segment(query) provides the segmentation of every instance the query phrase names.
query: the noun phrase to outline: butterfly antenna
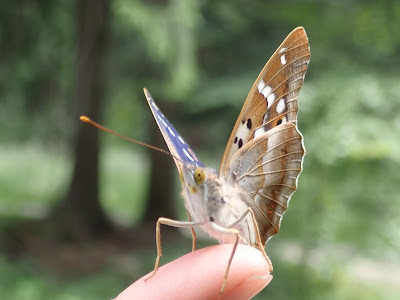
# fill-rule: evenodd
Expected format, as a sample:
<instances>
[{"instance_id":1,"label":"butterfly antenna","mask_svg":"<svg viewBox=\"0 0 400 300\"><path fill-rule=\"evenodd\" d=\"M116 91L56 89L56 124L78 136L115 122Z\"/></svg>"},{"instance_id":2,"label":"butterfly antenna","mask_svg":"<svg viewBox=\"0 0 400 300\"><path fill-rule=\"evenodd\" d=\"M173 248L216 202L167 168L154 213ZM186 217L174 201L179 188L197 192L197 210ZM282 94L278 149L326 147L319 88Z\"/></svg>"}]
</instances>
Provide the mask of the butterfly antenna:
<instances>
[{"instance_id":1,"label":"butterfly antenna","mask_svg":"<svg viewBox=\"0 0 400 300\"><path fill-rule=\"evenodd\" d=\"M104 127L101 125L95 122L86 116L80 116L80 120L84 122L88 123L102 130L110 133L128 141L132 142L157 151L167 155L179 161L185 166L185 163L183 162L178 158L169 152L163 149L135 140L124 136Z\"/></svg>"}]
</instances>

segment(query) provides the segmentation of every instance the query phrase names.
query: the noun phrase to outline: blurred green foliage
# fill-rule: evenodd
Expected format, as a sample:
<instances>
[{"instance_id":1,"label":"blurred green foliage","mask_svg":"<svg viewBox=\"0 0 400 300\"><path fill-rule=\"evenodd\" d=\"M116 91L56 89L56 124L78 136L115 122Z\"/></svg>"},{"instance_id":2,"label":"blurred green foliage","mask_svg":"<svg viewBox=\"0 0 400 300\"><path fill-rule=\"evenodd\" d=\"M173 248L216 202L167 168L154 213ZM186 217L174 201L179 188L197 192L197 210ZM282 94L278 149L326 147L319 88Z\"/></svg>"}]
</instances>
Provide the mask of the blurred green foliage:
<instances>
[{"instance_id":1,"label":"blurred green foliage","mask_svg":"<svg viewBox=\"0 0 400 300\"><path fill-rule=\"evenodd\" d=\"M215 152L222 154L231 129L247 94L262 67L286 35L298 25L305 26L311 46L311 62L300 97L299 127L304 136L307 153L298 189L283 220L281 232L266 247L275 265L274 281L258 298L292 299L394 299L399 292L400 210L400 116L399 58L400 42L400 1L241 1L164 1L115 0L112 7L112 26L107 61L107 97L104 125L145 142L149 140L148 127L154 125L141 90L146 85L162 107L172 107L172 120L206 164L216 167L220 164ZM6 2L0 11L0 116L0 219L15 215L41 217L66 188L72 165L69 148L77 117L74 112L74 106L77 41L76 6L71 0ZM10 262L0 257L0 293L11 299L63 299L113 297L130 282L151 268L154 251L149 254L134 253L135 258L149 255L139 269L132 268L132 274L107 271L83 279L56 279L40 274L40 268L30 261ZM101 191L103 206L116 222L132 226L138 221L143 211L149 172L145 150L108 135L102 135ZM364 259L375 263L366 265L363 273L357 273L355 262ZM178 245L165 251L181 256ZM368 273L379 274L381 279L369 279ZM289 249L287 256L282 257L283 249Z\"/></svg>"}]
</instances>

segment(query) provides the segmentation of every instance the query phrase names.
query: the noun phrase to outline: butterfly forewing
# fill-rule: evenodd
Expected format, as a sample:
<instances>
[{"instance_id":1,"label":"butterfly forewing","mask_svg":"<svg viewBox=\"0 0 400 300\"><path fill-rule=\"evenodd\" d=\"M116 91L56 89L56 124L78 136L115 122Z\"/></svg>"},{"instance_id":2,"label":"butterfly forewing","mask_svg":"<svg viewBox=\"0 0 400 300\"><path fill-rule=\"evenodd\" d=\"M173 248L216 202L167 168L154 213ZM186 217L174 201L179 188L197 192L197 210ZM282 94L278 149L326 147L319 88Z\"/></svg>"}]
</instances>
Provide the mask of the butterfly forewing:
<instances>
[{"instance_id":1,"label":"butterfly forewing","mask_svg":"<svg viewBox=\"0 0 400 300\"><path fill-rule=\"evenodd\" d=\"M290 122L296 125L297 121L298 99L298 94L303 82L310 58L310 53L307 35L302 27L298 27L291 32L276 51L264 67L251 89L239 116L229 139L227 145L220 167L220 176L224 176L228 168L228 164L231 156L245 144L274 127L282 123Z\"/></svg>"},{"instance_id":2,"label":"butterfly forewing","mask_svg":"<svg viewBox=\"0 0 400 300\"><path fill-rule=\"evenodd\" d=\"M203 166L203 164L199 161L197 157L186 141L182 137L167 119L156 104L153 98L146 88L144 92L149 105L157 124L170 151L173 156L174 156L180 159L178 160L174 158L174 160L180 174L182 170L182 163L189 164L195 164L199 166Z\"/></svg>"},{"instance_id":3,"label":"butterfly forewing","mask_svg":"<svg viewBox=\"0 0 400 300\"><path fill-rule=\"evenodd\" d=\"M262 242L265 243L270 237L278 232L281 219L287 208L291 196L297 188L297 180L301 172L304 153L304 149L301 135L297 128L298 96L309 63L310 53L307 35L301 26L292 31L266 64L252 87L229 139L220 168L220 177L225 179L228 183L239 187L242 193L241 197L255 212Z\"/></svg>"}]
</instances>

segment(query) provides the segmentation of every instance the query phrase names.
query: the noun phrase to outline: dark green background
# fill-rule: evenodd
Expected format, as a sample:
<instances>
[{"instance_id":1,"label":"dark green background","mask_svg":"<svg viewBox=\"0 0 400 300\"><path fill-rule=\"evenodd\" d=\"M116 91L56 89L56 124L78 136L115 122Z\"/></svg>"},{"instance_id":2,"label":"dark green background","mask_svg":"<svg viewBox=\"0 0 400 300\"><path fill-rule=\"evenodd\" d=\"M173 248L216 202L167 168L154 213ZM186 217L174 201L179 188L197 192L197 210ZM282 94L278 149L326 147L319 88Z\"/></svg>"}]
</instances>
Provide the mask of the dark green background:
<instances>
[{"instance_id":1,"label":"dark green background","mask_svg":"<svg viewBox=\"0 0 400 300\"><path fill-rule=\"evenodd\" d=\"M103 124L121 133L149 143L149 128L155 125L142 92L143 85L149 89L161 107L178 107L169 119L192 146L205 164L218 168L231 129L250 88L264 64L290 31L299 25L305 27L311 45L311 61L300 96L299 127L304 136L307 153L298 189L283 220L280 233L270 241L266 248L274 264L274 280L256 299L395 299L400 292L400 194L400 72L400 1L210 1L180 0L160 1L114 0L111 6L110 38L105 59L106 91ZM71 142L77 119L74 103L77 61L77 6L75 1L21 1L2 3L0 10L0 222L3 236L15 219L42 219L67 188L72 169ZM24 252L21 244L21 251L16 257L0 254L0 294L9 299L97 299L114 297L128 284L152 269L156 248L129 251L109 263L87 271L49 267L36 257ZM107 134L101 134L101 200L106 213L117 223L134 228L140 224L149 183L148 151ZM191 250L191 241L187 238L167 244L162 264ZM184 219L183 203L177 187L176 197L179 214Z\"/></svg>"}]
</instances>

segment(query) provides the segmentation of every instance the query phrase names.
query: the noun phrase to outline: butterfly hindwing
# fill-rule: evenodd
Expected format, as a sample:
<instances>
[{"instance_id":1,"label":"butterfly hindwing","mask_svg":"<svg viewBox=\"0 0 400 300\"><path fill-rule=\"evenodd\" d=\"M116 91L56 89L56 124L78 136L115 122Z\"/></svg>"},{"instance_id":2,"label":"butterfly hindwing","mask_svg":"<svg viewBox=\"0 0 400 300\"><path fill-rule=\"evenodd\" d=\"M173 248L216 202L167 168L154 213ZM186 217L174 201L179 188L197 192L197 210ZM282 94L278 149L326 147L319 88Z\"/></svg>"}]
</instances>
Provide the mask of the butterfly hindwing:
<instances>
[{"instance_id":1,"label":"butterfly hindwing","mask_svg":"<svg viewBox=\"0 0 400 300\"><path fill-rule=\"evenodd\" d=\"M310 53L307 35L302 27L298 27L289 34L264 67L254 84L245 102L228 142L220 168L220 177L226 180L228 184L239 187L242 199L255 212L262 242L266 243L270 237L278 232L281 219L287 208L291 196L297 188L297 181L302 169L302 163L305 152L301 134L297 128L298 96L309 63Z\"/></svg>"},{"instance_id":2,"label":"butterfly hindwing","mask_svg":"<svg viewBox=\"0 0 400 300\"><path fill-rule=\"evenodd\" d=\"M249 93L229 139L227 145L220 167L220 176L224 176L224 174L227 170L230 157L244 145L253 139L261 135L279 124L289 122L297 125L298 94L303 82L310 58L310 53L307 35L303 27L298 27L291 32L272 56L262 70Z\"/></svg>"},{"instance_id":3,"label":"butterfly hindwing","mask_svg":"<svg viewBox=\"0 0 400 300\"><path fill-rule=\"evenodd\" d=\"M145 87L144 93L157 124L170 151L172 155L178 158L179 160L173 158L180 174L182 170L182 163L189 164L195 164L199 166L204 166L197 158L195 154L188 144L166 118L159 108L156 104L153 98Z\"/></svg>"},{"instance_id":4,"label":"butterfly hindwing","mask_svg":"<svg viewBox=\"0 0 400 300\"><path fill-rule=\"evenodd\" d=\"M229 185L233 185L239 187L242 192L242 199L255 213L262 243L265 244L268 239L279 231L280 223L282 217L288 206L289 201L297 186L297 180L302 169L302 162L304 154L304 149L302 145L302 137L293 123L285 123L270 130L259 138L252 140L235 153L231 158L228 171L225 179Z\"/></svg>"}]
</instances>

